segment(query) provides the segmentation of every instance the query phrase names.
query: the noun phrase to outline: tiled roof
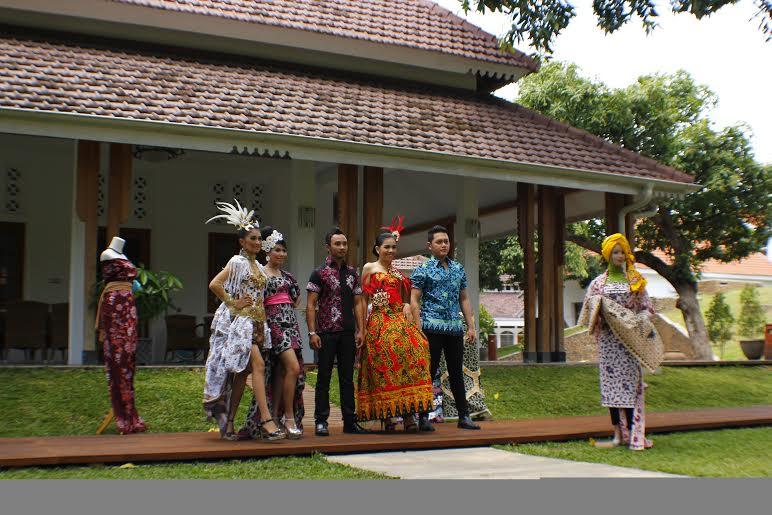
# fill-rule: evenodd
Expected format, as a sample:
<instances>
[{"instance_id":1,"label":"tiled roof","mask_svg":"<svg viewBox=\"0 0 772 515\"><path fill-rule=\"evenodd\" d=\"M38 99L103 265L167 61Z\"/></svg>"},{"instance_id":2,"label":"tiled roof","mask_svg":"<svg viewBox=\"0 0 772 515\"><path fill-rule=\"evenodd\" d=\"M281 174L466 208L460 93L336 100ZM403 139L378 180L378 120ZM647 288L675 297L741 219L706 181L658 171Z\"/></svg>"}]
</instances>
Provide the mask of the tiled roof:
<instances>
[{"instance_id":1,"label":"tiled roof","mask_svg":"<svg viewBox=\"0 0 772 515\"><path fill-rule=\"evenodd\" d=\"M496 292L480 292L479 297L480 304L484 305L486 309L494 319L500 318L513 319L523 318L524 306L524 291L498 291Z\"/></svg>"},{"instance_id":2,"label":"tiled roof","mask_svg":"<svg viewBox=\"0 0 772 515\"><path fill-rule=\"evenodd\" d=\"M537 63L521 52L512 53L501 50L495 37L429 0L206 0L109 0L115 2L173 11L225 18L247 22L315 32L385 44L397 45L444 53L477 60L520 67L535 71L538 67Z\"/></svg>"},{"instance_id":3,"label":"tiled roof","mask_svg":"<svg viewBox=\"0 0 772 515\"><path fill-rule=\"evenodd\" d=\"M497 160L685 182L691 182L689 176L569 126L493 96L421 84L268 63L241 57L204 54L190 50L166 49L117 41L79 39L67 34L66 41L54 35L22 36L0 27L0 108L90 115L309 137Z\"/></svg>"},{"instance_id":4,"label":"tiled roof","mask_svg":"<svg viewBox=\"0 0 772 515\"><path fill-rule=\"evenodd\" d=\"M754 253L744 259L726 263L714 260L709 260L703 263L701 267L701 273L733 275L744 276L768 276L772 277L772 261L765 253ZM668 264L672 262L671 258L666 254L659 250L654 250L653 254L664 261ZM640 263L636 263L636 268L646 269L647 267Z\"/></svg>"}]
</instances>

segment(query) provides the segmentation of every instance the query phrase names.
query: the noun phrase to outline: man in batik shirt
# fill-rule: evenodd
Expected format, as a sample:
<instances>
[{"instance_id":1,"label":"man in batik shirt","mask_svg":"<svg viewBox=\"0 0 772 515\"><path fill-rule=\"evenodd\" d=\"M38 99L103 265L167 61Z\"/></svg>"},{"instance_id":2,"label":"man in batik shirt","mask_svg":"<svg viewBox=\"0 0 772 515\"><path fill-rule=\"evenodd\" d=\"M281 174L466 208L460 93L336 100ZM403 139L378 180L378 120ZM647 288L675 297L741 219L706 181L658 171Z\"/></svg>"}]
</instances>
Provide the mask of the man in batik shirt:
<instances>
[{"instance_id":1,"label":"man in batik shirt","mask_svg":"<svg viewBox=\"0 0 772 515\"><path fill-rule=\"evenodd\" d=\"M418 321L429 341L431 361L430 373L433 380L437 373L442 353L444 352L448 370L450 386L458 412L458 427L464 429L481 429L470 418L463 377L463 351L464 339L470 344L476 343L476 332L470 303L467 293L467 278L462 264L449 258L450 243L447 229L441 226L434 226L429 230L427 247L432 254L431 258L415 269L412 275L411 306L414 318ZM423 414L419 422L419 428L424 431L434 431L427 415ZM468 328L465 338L460 312L462 312Z\"/></svg>"},{"instance_id":2,"label":"man in batik shirt","mask_svg":"<svg viewBox=\"0 0 772 515\"><path fill-rule=\"evenodd\" d=\"M306 288L308 292L306 315L310 344L318 353L318 374L315 395L315 435L320 436L329 436L328 421L330 411L329 390L333 365L337 357L337 364L344 432L361 434L370 432L356 424L353 375L356 350L363 344L362 328L357 328L357 320L361 320L362 300L362 291L357 270L346 263L348 248L347 237L338 227L326 233L325 242L328 256L323 264L312 272Z\"/></svg>"}]
</instances>

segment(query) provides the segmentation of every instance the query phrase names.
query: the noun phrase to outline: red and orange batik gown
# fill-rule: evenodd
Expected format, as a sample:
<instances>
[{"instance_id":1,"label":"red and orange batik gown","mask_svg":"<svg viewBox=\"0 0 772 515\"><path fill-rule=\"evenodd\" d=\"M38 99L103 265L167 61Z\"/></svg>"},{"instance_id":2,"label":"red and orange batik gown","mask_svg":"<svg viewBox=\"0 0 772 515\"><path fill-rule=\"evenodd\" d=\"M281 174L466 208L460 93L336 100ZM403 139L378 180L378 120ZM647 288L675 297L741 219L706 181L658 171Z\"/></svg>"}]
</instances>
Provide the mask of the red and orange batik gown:
<instances>
[{"instance_id":1,"label":"red and orange batik gown","mask_svg":"<svg viewBox=\"0 0 772 515\"><path fill-rule=\"evenodd\" d=\"M359 420L383 419L432 410L433 392L430 371L430 359L428 342L417 326L407 320L403 312L402 290L410 291L411 282L394 268L388 273L377 272L371 275L363 286L365 292L371 297L372 310L367 320L365 342L361 353L357 393L357 415Z\"/></svg>"}]
</instances>

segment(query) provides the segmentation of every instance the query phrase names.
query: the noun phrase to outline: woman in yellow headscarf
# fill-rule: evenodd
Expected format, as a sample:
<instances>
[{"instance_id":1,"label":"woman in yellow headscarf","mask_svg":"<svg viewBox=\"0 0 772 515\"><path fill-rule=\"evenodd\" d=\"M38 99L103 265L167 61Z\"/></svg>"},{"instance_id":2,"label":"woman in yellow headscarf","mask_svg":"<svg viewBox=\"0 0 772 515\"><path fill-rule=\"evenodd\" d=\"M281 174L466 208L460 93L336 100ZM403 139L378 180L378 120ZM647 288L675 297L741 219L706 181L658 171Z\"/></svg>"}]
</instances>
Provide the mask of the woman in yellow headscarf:
<instances>
[{"instance_id":1,"label":"woman in yellow headscarf","mask_svg":"<svg viewBox=\"0 0 772 515\"><path fill-rule=\"evenodd\" d=\"M641 365L611 329L600 315L598 321L590 330L597 338L598 346L601 404L609 409L614 430L613 440L595 443L599 447L611 447L627 443L632 450L642 450L651 446L652 442L645 438L645 423L643 371ZM593 280L588 289L585 301L596 295L601 295L614 301L635 313L647 311L653 314L653 309L645 288L646 281L635 268L635 259L628 241L622 234L616 233L607 237L602 243L602 256L608 264L608 270Z\"/></svg>"}]
</instances>

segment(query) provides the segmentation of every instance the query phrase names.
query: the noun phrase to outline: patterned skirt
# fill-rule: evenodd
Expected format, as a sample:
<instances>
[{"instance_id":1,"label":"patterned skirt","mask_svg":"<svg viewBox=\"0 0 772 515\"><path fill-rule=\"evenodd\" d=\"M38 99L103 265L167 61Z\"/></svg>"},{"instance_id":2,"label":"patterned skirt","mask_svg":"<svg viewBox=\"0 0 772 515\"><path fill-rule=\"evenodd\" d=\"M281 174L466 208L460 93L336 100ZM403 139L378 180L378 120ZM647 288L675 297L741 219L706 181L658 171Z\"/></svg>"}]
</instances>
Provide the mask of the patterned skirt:
<instances>
[{"instance_id":1,"label":"patterned skirt","mask_svg":"<svg viewBox=\"0 0 772 515\"><path fill-rule=\"evenodd\" d=\"M382 419L432 410L433 391L430 373L430 359L428 341L421 331L413 324L408 322L403 313L401 303L395 303L383 308L375 308L367 320L366 340L360 359L360 368L357 384L357 415L359 420L369 420Z\"/></svg>"}]
</instances>

